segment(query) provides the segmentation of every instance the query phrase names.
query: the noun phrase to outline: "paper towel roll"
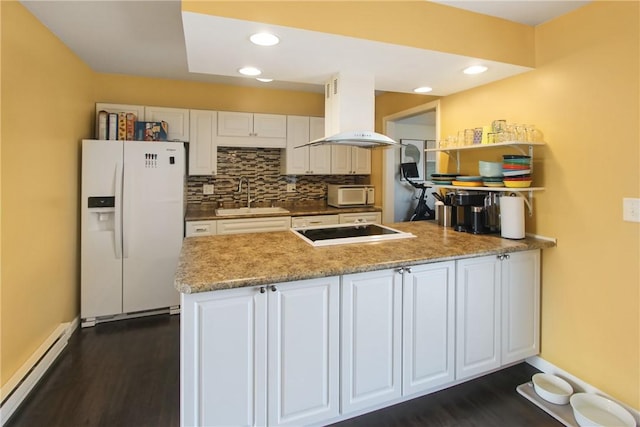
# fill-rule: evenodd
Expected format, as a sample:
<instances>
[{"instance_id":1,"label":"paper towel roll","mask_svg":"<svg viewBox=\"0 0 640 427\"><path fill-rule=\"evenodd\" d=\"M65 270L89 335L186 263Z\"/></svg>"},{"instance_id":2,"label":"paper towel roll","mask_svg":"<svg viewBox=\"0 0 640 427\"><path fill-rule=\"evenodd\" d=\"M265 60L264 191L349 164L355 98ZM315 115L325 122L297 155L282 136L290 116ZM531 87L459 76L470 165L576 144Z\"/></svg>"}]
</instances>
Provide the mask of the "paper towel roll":
<instances>
[{"instance_id":1,"label":"paper towel roll","mask_svg":"<svg viewBox=\"0 0 640 427\"><path fill-rule=\"evenodd\" d=\"M500 198L501 237L505 238L516 239L521 239L525 237L524 212L524 199L519 196L504 196Z\"/></svg>"}]
</instances>

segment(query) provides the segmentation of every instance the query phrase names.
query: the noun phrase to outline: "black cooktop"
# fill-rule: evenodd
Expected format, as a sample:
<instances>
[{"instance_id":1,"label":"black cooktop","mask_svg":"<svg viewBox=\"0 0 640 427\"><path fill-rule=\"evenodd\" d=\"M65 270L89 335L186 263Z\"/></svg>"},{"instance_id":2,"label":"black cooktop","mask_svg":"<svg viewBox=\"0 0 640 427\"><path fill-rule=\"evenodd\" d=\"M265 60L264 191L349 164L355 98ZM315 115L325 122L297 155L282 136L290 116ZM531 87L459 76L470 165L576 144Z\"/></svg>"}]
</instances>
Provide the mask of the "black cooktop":
<instances>
[{"instance_id":1,"label":"black cooktop","mask_svg":"<svg viewBox=\"0 0 640 427\"><path fill-rule=\"evenodd\" d=\"M356 225L348 227L311 229L301 230L297 231L313 242L317 241L335 239L339 239L370 236L376 236L398 234L399 232L390 228L382 227L376 224L365 224L361 225Z\"/></svg>"},{"instance_id":2,"label":"black cooktop","mask_svg":"<svg viewBox=\"0 0 640 427\"><path fill-rule=\"evenodd\" d=\"M304 240L314 246L321 246L351 243L363 243L410 237L415 237L414 235L377 224L365 223L361 224L346 224L322 226L317 226L306 228L295 228L291 230Z\"/></svg>"}]
</instances>

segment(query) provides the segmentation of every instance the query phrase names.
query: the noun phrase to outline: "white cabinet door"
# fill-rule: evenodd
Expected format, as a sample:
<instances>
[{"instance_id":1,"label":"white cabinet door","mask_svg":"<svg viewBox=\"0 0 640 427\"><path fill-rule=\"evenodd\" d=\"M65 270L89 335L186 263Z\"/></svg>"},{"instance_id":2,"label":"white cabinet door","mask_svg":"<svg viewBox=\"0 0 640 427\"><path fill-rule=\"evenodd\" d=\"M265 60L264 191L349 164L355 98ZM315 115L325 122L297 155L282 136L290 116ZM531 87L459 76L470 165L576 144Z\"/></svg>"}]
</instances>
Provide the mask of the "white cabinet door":
<instances>
[{"instance_id":1,"label":"white cabinet door","mask_svg":"<svg viewBox=\"0 0 640 427\"><path fill-rule=\"evenodd\" d=\"M505 259L502 263L502 361L503 365L522 360L539 353L539 323L540 301L540 250L518 252L505 255Z\"/></svg>"},{"instance_id":2,"label":"white cabinet door","mask_svg":"<svg viewBox=\"0 0 640 427\"><path fill-rule=\"evenodd\" d=\"M216 229L216 221L208 220L203 221L187 221L185 227L185 237L202 236L206 236L213 235L217 234Z\"/></svg>"},{"instance_id":3,"label":"white cabinet door","mask_svg":"<svg viewBox=\"0 0 640 427\"><path fill-rule=\"evenodd\" d=\"M291 217L288 216L284 217L274 217L252 218L246 218L217 220L217 234L223 235L228 234L253 233L277 231L284 231L289 229L291 225Z\"/></svg>"},{"instance_id":4,"label":"white cabinet door","mask_svg":"<svg viewBox=\"0 0 640 427\"><path fill-rule=\"evenodd\" d=\"M309 147L305 147L295 148L301 145L309 142L309 117L303 116L287 116L287 144L286 148L283 152L282 165L282 173L290 175L303 175L308 174L310 170L309 165Z\"/></svg>"},{"instance_id":5,"label":"white cabinet door","mask_svg":"<svg viewBox=\"0 0 640 427\"><path fill-rule=\"evenodd\" d=\"M189 142L189 109L158 107L152 107L146 106L144 121L164 121L168 123L168 140Z\"/></svg>"},{"instance_id":6,"label":"white cabinet door","mask_svg":"<svg viewBox=\"0 0 640 427\"><path fill-rule=\"evenodd\" d=\"M190 110L190 130L191 140L189 144L189 175L216 175L217 171L217 134L217 112L205 110Z\"/></svg>"},{"instance_id":7,"label":"white cabinet door","mask_svg":"<svg viewBox=\"0 0 640 427\"><path fill-rule=\"evenodd\" d=\"M341 373L342 381L341 388L342 414L347 413L385 402L401 396L401 377L402 299L402 274L394 270L383 270L364 273L344 275L342 279L342 302Z\"/></svg>"},{"instance_id":8,"label":"white cabinet door","mask_svg":"<svg viewBox=\"0 0 640 427\"><path fill-rule=\"evenodd\" d=\"M331 146L327 145L309 146L309 168L312 174L318 175L331 174ZM310 123L309 142L324 137L324 118L320 117L310 117Z\"/></svg>"},{"instance_id":9,"label":"white cabinet door","mask_svg":"<svg viewBox=\"0 0 640 427\"><path fill-rule=\"evenodd\" d=\"M331 145L331 174L352 174L352 164L351 155L352 151L350 146L343 146Z\"/></svg>"},{"instance_id":10,"label":"white cabinet door","mask_svg":"<svg viewBox=\"0 0 640 427\"><path fill-rule=\"evenodd\" d=\"M237 426L266 425L266 417L267 309L267 297L256 288L241 288L230 290L182 295L181 344L181 426Z\"/></svg>"},{"instance_id":11,"label":"white cabinet door","mask_svg":"<svg viewBox=\"0 0 640 427\"><path fill-rule=\"evenodd\" d=\"M352 155L351 153L353 174L366 175L371 174L371 153L370 149L356 147L352 147Z\"/></svg>"},{"instance_id":12,"label":"white cabinet door","mask_svg":"<svg viewBox=\"0 0 640 427\"><path fill-rule=\"evenodd\" d=\"M335 417L339 415L339 296L340 284L339 277L330 277L268 286L268 414L270 426L289 425L307 425Z\"/></svg>"},{"instance_id":13,"label":"white cabinet door","mask_svg":"<svg viewBox=\"0 0 640 427\"><path fill-rule=\"evenodd\" d=\"M287 116L287 145L282 156L282 173L292 175L331 174L331 147L327 145L322 146L300 147L299 146L323 136L324 132L324 119L317 117L295 116Z\"/></svg>"},{"instance_id":14,"label":"white cabinet door","mask_svg":"<svg viewBox=\"0 0 640 427\"><path fill-rule=\"evenodd\" d=\"M253 136L253 113L248 113L236 112L218 111L218 135L223 136Z\"/></svg>"},{"instance_id":15,"label":"white cabinet door","mask_svg":"<svg viewBox=\"0 0 640 427\"><path fill-rule=\"evenodd\" d=\"M455 263L451 261L409 267L404 274L403 290L403 396L425 391L454 381L455 375L454 339L455 327Z\"/></svg>"},{"instance_id":16,"label":"white cabinet door","mask_svg":"<svg viewBox=\"0 0 640 427\"><path fill-rule=\"evenodd\" d=\"M381 223L381 212L364 212L362 213L357 213L339 214L340 223L361 223L365 222L370 223Z\"/></svg>"},{"instance_id":17,"label":"white cabinet door","mask_svg":"<svg viewBox=\"0 0 640 427\"><path fill-rule=\"evenodd\" d=\"M278 148L286 148L287 119L287 115L266 114L218 111L218 146L251 147Z\"/></svg>"},{"instance_id":18,"label":"white cabinet door","mask_svg":"<svg viewBox=\"0 0 640 427\"><path fill-rule=\"evenodd\" d=\"M269 114L263 114L255 113L253 116L253 136L271 138L286 138L287 134L287 118L285 115Z\"/></svg>"},{"instance_id":19,"label":"white cabinet door","mask_svg":"<svg viewBox=\"0 0 640 427\"><path fill-rule=\"evenodd\" d=\"M456 364L456 380L471 377L499 367L501 362L500 357L501 339L500 308L501 260L495 256L482 257L459 260L456 267Z\"/></svg>"},{"instance_id":20,"label":"white cabinet door","mask_svg":"<svg viewBox=\"0 0 640 427\"><path fill-rule=\"evenodd\" d=\"M371 173L371 156L370 149L348 146L335 146L331 146L331 174L358 174L365 175Z\"/></svg>"}]
</instances>

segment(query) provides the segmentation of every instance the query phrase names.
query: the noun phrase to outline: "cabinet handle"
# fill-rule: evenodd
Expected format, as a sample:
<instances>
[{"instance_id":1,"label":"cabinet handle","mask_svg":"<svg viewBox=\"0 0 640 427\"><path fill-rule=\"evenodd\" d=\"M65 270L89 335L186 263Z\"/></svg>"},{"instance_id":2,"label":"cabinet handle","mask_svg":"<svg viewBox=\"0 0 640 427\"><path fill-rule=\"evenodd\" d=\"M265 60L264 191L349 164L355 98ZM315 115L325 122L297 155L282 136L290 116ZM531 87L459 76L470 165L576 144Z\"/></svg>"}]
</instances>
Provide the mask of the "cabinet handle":
<instances>
[{"instance_id":1,"label":"cabinet handle","mask_svg":"<svg viewBox=\"0 0 640 427\"><path fill-rule=\"evenodd\" d=\"M408 268L405 268L405 272L410 273L412 273L412 271L410 267L406 267Z\"/></svg>"},{"instance_id":2,"label":"cabinet handle","mask_svg":"<svg viewBox=\"0 0 640 427\"><path fill-rule=\"evenodd\" d=\"M270 288L272 292L276 292L277 290L276 286L271 286Z\"/></svg>"},{"instance_id":3,"label":"cabinet handle","mask_svg":"<svg viewBox=\"0 0 640 427\"><path fill-rule=\"evenodd\" d=\"M402 274L403 274L405 270L404 268L400 268L396 270L397 273Z\"/></svg>"},{"instance_id":4,"label":"cabinet handle","mask_svg":"<svg viewBox=\"0 0 640 427\"><path fill-rule=\"evenodd\" d=\"M505 254L504 256L507 260L510 259L510 255L509 254Z\"/></svg>"},{"instance_id":5,"label":"cabinet handle","mask_svg":"<svg viewBox=\"0 0 640 427\"><path fill-rule=\"evenodd\" d=\"M195 228L195 231L198 232L206 232L207 230L207 228L205 227L199 227Z\"/></svg>"},{"instance_id":6,"label":"cabinet handle","mask_svg":"<svg viewBox=\"0 0 640 427\"><path fill-rule=\"evenodd\" d=\"M265 293L266 291L265 287L260 287L259 290L261 294Z\"/></svg>"},{"instance_id":7,"label":"cabinet handle","mask_svg":"<svg viewBox=\"0 0 640 427\"><path fill-rule=\"evenodd\" d=\"M504 258L504 255L500 254L502 255L497 255L497 259L501 260L501 262Z\"/></svg>"}]
</instances>

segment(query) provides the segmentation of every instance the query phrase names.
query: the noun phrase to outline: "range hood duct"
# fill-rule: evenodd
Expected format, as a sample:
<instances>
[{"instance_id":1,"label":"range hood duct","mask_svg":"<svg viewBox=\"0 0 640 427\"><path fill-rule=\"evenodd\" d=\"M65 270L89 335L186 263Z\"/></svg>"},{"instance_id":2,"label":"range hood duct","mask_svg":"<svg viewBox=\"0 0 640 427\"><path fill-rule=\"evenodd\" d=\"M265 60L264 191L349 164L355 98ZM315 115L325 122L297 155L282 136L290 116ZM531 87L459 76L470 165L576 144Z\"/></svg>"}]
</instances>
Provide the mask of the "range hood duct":
<instances>
[{"instance_id":1,"label":"range hood duct","mask_svg":"<svg viewBox=\"0 0 640 427\"><path fill-rule=\"evenodd\" d=\"M343 146L351 146L367 148L377 148L400 147L401 144L382 134L374 132L375 110L375 89L373 76L347 73L339 73L331 78L325 85L325 137L309 142L298 147L324 145L329 144Z\"/></svg>"}]
</instances>

